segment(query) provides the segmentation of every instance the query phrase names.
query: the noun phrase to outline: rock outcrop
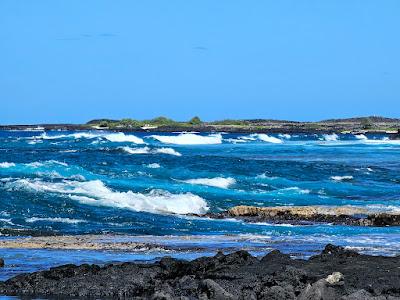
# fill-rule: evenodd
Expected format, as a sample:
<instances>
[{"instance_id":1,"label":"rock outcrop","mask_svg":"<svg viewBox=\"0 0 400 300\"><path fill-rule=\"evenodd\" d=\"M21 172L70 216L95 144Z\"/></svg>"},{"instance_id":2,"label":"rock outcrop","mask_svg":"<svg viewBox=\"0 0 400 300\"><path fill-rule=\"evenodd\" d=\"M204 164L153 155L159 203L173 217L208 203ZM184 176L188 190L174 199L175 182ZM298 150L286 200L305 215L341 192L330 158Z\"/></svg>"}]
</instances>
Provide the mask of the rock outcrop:
<instances>
[{"instance_id":1,"label":"rock outcrop","mask_svg":"<svg viewBox=\"0 0 400 300\"><path fill-rule=\"evenodd\" d=\"M132 263L112 264L102 267L95 265L67 265L29 274L22 274L0 284L0 294L32 297L69 298L85 297L89 298L150 299L233 299L237 300L258 299L308 299L328 300L339 299L345 300L372 299L400 299L400 257L378 257L363 255L332 245L327 245L321 254L312 257L308 260L294 260L287 255L275 250L260 259L254 257L245 251L241 251L226 255L219 253L212 257L205 257L190 261L179 260L166 257L157 262L148 264Z\"/></svg>"},{"instance_id":2,"label":"rock outcrop","mask_svg":"<svg viewBox=\"0 0 400 300\"><path fill-rule=\"evenodd\" d=\"M222 213L210 213L205 216L212 218L226 218L231 217L250 222L268 222L298 224L323 223L328 223L361 226L400 226L400 214L396 213L374 212L362 207L346 206L290 206L268 207L242 206L236 206Z\"/></svg>"}]
</instances>

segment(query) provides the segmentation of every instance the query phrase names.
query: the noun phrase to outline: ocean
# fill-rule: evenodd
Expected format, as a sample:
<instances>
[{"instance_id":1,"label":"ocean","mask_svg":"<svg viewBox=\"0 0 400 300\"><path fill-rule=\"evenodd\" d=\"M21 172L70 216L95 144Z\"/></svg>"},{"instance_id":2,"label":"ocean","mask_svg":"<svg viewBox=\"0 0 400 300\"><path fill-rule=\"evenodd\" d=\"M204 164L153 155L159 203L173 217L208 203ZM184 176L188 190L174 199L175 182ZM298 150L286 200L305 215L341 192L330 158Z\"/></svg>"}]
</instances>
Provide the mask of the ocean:
<instances>
[{"instance_id":1,"label":"ocean","mask_svg":"<svg viewBox=\"0 0 400 300\"><path fill-rule=\"evenodd\" d=\"M23 249L0 248L0 257L6 258L6 268L0 269L0 280L19 273L42 269L64 263L104 263L112 261L151 260L167 255L190 259L202 255L213 255L219 249L226 251L245 249L261 255L273 249L279 249L296 257L307 257L322 249L325 244L332 243L376 255L398 255L400 251L400 227L365 227L325 224L293 225L262 223L249 223L232 219L218 220L189 215L223 211L237 205L272 206L321 205L345 205L366 207L371 210L392 212L400 210L400 140L389 140L386 135L316 134L290 134L164 133L121 133L102 131L0 131L0 228L9 230L0 236L0 241L24 236L48 234L76 235L91 234L103 234L163 246L128 252L114 251Z\"/></svg>"}]
</instances>

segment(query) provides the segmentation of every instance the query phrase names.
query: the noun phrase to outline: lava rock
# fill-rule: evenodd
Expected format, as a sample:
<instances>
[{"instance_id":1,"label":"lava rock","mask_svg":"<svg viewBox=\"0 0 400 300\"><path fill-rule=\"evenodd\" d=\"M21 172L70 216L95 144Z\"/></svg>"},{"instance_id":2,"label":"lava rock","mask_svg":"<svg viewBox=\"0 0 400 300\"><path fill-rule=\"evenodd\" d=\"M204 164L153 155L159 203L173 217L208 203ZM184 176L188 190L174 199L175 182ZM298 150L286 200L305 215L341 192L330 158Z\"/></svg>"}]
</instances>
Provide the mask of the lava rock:
<instances>
[{"instance_id":1,"label":"lava rock","mask_svg":"<svg viewBox=\"0 0 400 300\"><path fill-rule=\"evenodd\" d=\"M180 260L166 257L155 263L132 263L112 264L101 267L96 265L67 265L28 274L22 274L0 283L0 294L5 295L25 297L62 298L70 299L81 298L146 299L179 299L183 300L202 299L234 300L261 299L331 300L335 299L350 300L366 299L375 300L391 300L400 299L400 257L387 257L363 255L329 243L320 254L312 257L308 260L296 260L278 251L273 251L259 259L244 251L240 251L226 255L220 252L213 257L204 257L189 261Z\"/></svg>"}]
</instances>

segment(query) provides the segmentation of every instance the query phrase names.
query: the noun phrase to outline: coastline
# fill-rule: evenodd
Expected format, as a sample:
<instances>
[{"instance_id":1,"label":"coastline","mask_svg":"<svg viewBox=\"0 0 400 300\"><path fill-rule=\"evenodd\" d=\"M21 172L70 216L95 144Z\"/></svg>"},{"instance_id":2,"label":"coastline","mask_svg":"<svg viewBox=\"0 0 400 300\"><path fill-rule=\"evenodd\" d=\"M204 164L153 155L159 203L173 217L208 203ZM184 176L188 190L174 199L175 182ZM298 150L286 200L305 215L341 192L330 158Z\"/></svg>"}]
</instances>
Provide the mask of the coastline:
<instances>
[{"instance_id":1,"label":"coastline","mask_svg":"<svg viewBox=\"0 0 400 300\"><path fill-rule=\"evenodd\" d=\"M120 121L103 119L90 121L85 124L30 124L0 125L0 130L44 131L63 130L68 131L95 130L106 130L114 132L163 132L167 133L184 132L199 132L203 133L210 132L245 133L272 133L291 134L295 133L316 134L344 133L359 134L388 134L392 136L398 136L400 127L400 119L371 116L372 117L365 117L341 119L335 119L312 122L308 121L303 122L282 120L257 119L253 120L227 120L211 122L200 122L196 125L189 122L178 122L165 118L158 118L147 121L138 121L129 119ZM109 125L103 125L104 122ZM162 119L161 123L158 122Z\"/></svg>"},{"instance_id":2,"label":"coastline","mask_svg":"<svg viewBox=\"0 0 400 300\"><path fill-rule=\"evenodd\" d=\"M146 263L118 263L102 266L85 264L78 266L70 264L49 269L49 270L20 275L0 283L0 294L4 295L25 297L62 298L70 299L74 298L153 299L320 299L341 299L345 300L356 299L400 299L400 257L388 257L364 255L344 248L328 244L323 251L307 260L293 259L288 255L275 250L258 259L245 251L239 251L226 255L220 252L211 257L203 257L190 261L165 257L156 262Z\"/></svg>"}]
</instances>

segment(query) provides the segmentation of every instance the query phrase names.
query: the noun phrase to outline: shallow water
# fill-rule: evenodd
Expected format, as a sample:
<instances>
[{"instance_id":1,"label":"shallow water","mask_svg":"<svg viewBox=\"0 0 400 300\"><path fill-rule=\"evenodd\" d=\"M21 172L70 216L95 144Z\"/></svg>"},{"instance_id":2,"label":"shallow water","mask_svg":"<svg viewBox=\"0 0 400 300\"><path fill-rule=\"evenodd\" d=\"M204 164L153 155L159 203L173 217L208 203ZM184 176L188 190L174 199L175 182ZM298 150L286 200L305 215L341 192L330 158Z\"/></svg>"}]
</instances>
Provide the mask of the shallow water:
<instances>
[{"instance_id":1,"label":"shallow water","mask_svg":"<svg viewBox=\"0 0 400 300\"><path fill-rule=\"evenodd\" d=\"M389 141L385 135L356 136L350 135L280 135L145 133L128 134L104 132L47 132L1 131L0 136L0 227L20 230L22 235L27 230L51 232L55 231L63 234L112 233L146 236L161 243L168 240L167 236L201 236L196 245L207 249L200 251L192 249L189 256L198 253L215 253L225 240L229 240L229 250L246 247L257 252L253 245L261 239L261 252L276 248L295 255L306 256L330 242L356 248L372 254L396 255L400 253L400 228L394 227L373 228L325 225L299 226L285 226L262 223L248 224L238 221L187 217L183 214L223 210L239 204L264 206L287 205L355 205L377 210L399 211L400 207L400 141ZM8 257L16 264L26 256L34 255L32 251L0 249L0 256ZM77 252L69 257L72 262L83 262L92 256ZM52 256L37 251L39 257L60 257L56 251ZM49 264L65 263L60 259L49 260ZM100 261L114 260L106 254ZM133 254L130 259L144 259ZM181 254L178 250L172 254L177 256ZM236 238L245 235L247 239ZM41 266L49 266L44 261Z\"/></svg>"}]
</instances>

